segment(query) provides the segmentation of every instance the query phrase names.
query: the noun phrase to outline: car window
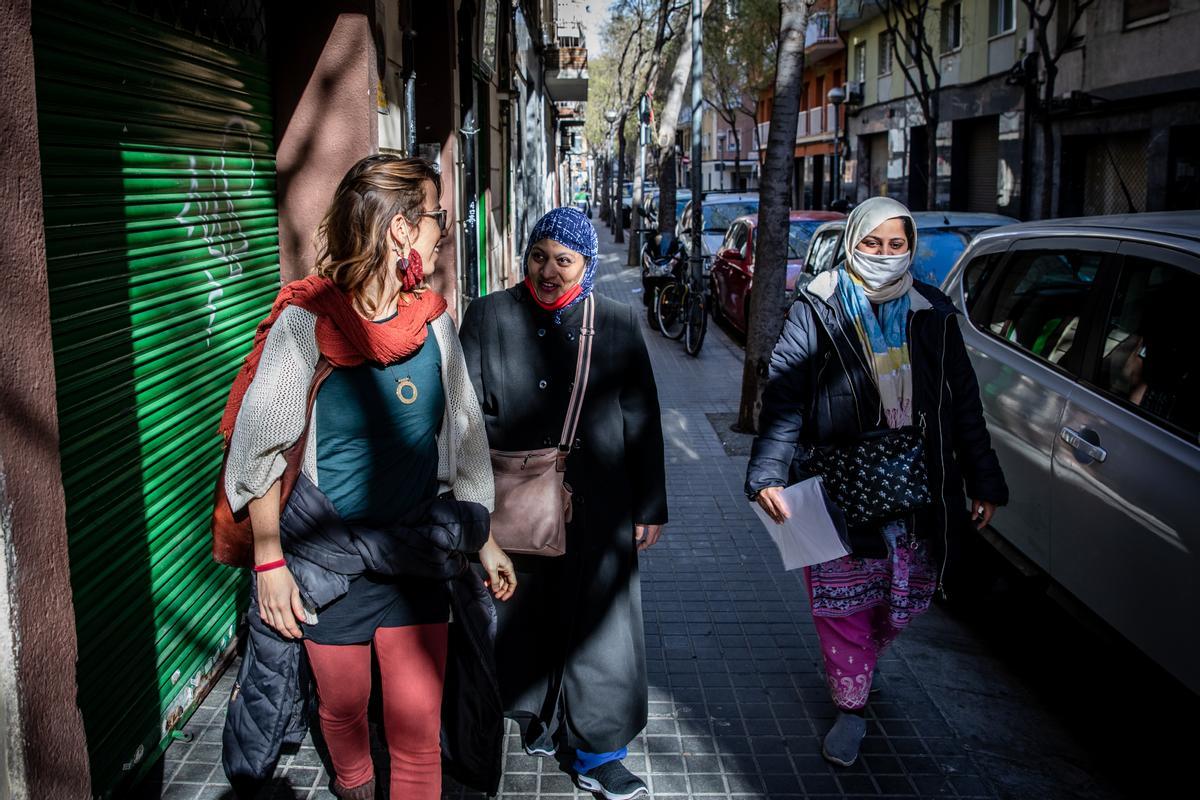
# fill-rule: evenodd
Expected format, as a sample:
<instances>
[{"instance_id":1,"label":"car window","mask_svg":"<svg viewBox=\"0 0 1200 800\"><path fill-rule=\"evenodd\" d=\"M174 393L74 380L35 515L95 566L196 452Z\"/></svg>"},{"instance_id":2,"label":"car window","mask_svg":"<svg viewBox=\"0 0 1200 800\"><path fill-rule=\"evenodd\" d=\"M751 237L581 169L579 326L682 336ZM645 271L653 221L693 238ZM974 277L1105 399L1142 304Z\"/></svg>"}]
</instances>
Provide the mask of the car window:
<instances>
[{"instance_id":1,"label":"car window","mask_svg":"<svg viewBox=\"0 0 1200 800\"><path fill-rule=\"evenodd\" d=\"M810 265L811 271L815 274L822 272L830 268L834 264L836 245L840 235L840 231L833 229L820 234L813 248L813 257Z\"/></svg>"},{"instance_id":2,"label":"car window","mask_svg":"<svg viewBox=\"0 0 1200 800\"><path fill-rule=\"evenodd\" d=\"M1139 257L1126 257L1099 353L1099 369L1095 372L1097 387L1124 404L1132 406L1154 421L1189 435L1194 440L1200 433L1200 353L1194 344L1192 303L1200 287L1200 277L1173 265Z\"/></svg>"},{"instance_id":3,"label":"car window","mask_svg":"<svg viewBox=\"0 0 1200 800\"><path fill-rule=\"evenodd\" d=\"M975 235L986 228L939 228L919 231L912 270L916 279L936 286L940 285L949 273L958 258Z\"/></svg>"},{"instance_id":4,"label":"car window","mask_svg":"<svg viewBox=\"0 0 1200 800\"><path fill-rule=\"evenodd\" d=\"M719 203L703 205L702 214L704 222L704 232L724 232L736 218L750 214L758 213L758 202L749 201L742 203Z\"/></svg>"},{"instance_id":5,"label":"car window","mask_svg":"<svg viewBox=\"0 0 1200 800\"><path fill-rule=\"evenodd\" d=\"M968 307L971 320L977 327L1002 339L1049 363L1069 368L1078 360L1079 349L1071 350L1077 341L1082 348L1085 336L1075 334L1105 254L1085 251L1023 250L1015 253L1002 266L984 270L984 274L979 274L978 259L970 264L967 282L971 297Z\"/></svg>"},{"instance_id":6,"label":"car window","mask_svg":"<svg viewBox=\"0 0 1200 800\"><path fill-rule=\"evenodd\" d=\"M809 242L813 234L822 223L818 221L795 220L789 222L787 253L787 259L803 259L807 251Z\"/></svg>"},{"instance_id":7,"label":"car window","mask_svg":"<svg viewBox=\"0 0 1200 800\"><path fill-rule=\"evenodd\" d=\"M734 246L733 241L736 234L736 228L731 228L727 231L719 249L723 250L732 249Z\"/></svg>"},{"instance_id":8,"label":"car window","mask_svg":"<svg viewBox=\"0 0 1200 800\"><path fill-rule=\"evenodd\" d=\"M730 233L731 247L736 250L744 258L746 254L745 250L748 239L748 226L743 223L732 226Z\"/></svg>"}]
</instances>

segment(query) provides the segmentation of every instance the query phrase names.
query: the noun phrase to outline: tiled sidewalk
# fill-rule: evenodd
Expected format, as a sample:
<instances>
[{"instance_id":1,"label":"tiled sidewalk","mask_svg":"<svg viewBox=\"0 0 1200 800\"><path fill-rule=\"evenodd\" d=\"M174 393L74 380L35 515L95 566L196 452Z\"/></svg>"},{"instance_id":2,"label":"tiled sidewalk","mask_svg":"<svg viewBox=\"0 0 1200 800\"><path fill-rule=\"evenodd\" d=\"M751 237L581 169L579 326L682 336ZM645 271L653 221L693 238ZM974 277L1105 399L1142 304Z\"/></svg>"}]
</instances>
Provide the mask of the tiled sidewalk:
<instances>
[{"instance_id":1,"label":"tiled sidewalk","mask_svg":"<svg viewBox=\"0 0 1200 800\"><path fill-rule=\"evenodd\" d=\"M715 800L822 797L998 797L904 658L903 642L882 661L881 693L870 706L864 755L855 767L836 771L820 757L820 738L833 718L803 588L798 575L783 572L776 551L742 495L746 456L728 455L723 437L735 452L746 443L724 430L718 435L709 417L736 412L742 368L742 351L720 330L712 327L699 359L686 356L681 346L647 330L646 337L657 376L666 433L671 523L659 544L644 555L642 576L650 681L650 723L630 747L629 767L646 777L655 800ZM176 743L167 754L165 799L232 798L218 763L222 709L231 679L229 674L186 728L197 736L194 744ZM507 800L590 796L576 790L554 760L525 757L515 736L509 736L500 798ZM281 761L274 797L314 800L332 797L317 751L309 744ZM637 270L622 268L623 252L602 232L603 256L598 290L626 302L639 303ZM450 787L445 797L475 797Z\"/></svg>"}]
</instances>

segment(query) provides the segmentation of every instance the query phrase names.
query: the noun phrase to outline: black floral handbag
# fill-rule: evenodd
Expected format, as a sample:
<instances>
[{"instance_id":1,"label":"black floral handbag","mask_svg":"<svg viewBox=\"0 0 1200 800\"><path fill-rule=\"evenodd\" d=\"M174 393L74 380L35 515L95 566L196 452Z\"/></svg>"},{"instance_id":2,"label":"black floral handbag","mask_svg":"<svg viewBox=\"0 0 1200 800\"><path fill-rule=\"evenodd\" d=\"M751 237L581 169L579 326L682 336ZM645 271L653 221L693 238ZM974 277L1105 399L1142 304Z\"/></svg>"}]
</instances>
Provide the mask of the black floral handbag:
<instances>
[{"instance_id":1,"label":"black floral handbag","mask_svg":"<svg viewBox=\"0 0 1200 800\"><path fill-rule=\"evenodd\" d=\"M887 429L864 434L859 440L847 445L817 448L805 466L808 471L821 477L823 485L831 500L843 511L848 527L859 527L902 519L931 502L925 453L924 430L919 426L906 426L895 429Z\"/></svg>"}]
</instances>

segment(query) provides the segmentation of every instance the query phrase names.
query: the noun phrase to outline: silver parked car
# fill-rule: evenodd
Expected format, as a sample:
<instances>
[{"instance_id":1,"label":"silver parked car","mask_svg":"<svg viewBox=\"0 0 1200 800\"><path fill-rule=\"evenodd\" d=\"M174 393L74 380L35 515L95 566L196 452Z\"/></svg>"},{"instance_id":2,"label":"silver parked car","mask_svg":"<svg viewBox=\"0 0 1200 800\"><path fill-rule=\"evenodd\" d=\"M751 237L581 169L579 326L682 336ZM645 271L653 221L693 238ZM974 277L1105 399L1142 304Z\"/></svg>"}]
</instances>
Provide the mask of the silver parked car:
<instances>
[{"instance_id":1,"label":"silver parked car","mask_svg":"<svg viewBox=\"0 0 1200 800\"><path fill-rule=\"evenodd\" d=\"M1011 489L1011 504L996 516L993 527L1003 551L1010 545L1191 689L1200 693L1200 415L1200 224L1200 212L1176 212L1043 221L1007 226L982 233L973 240L942 287L964 315L963 334L979 380L985 416Z\"/></svg>"}]
</instances>

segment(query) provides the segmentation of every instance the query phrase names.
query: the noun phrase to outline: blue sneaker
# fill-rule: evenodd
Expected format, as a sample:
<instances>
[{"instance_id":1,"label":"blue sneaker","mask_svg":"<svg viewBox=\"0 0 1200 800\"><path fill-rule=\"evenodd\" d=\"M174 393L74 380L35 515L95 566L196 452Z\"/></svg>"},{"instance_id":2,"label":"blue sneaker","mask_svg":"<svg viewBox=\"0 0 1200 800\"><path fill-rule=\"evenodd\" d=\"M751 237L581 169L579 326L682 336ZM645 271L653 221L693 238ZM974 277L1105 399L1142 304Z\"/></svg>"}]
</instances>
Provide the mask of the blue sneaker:
<instances>
[{"instance_id":1,"label":"blue sneaker","mask_svg":"<svg viewBox=\"0 0 1200 800\"><path fill-rule=\"evenodd\" d=\"M605 800L628 800L649 794L646 783L626 769L620 760L605 763L583 774L575 774L576 783L582 789L592 792Z\"/></svg>"}]
</instances>

